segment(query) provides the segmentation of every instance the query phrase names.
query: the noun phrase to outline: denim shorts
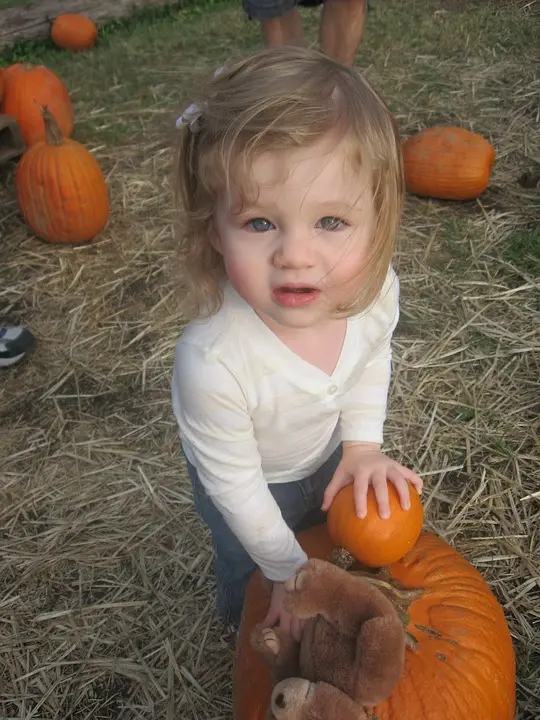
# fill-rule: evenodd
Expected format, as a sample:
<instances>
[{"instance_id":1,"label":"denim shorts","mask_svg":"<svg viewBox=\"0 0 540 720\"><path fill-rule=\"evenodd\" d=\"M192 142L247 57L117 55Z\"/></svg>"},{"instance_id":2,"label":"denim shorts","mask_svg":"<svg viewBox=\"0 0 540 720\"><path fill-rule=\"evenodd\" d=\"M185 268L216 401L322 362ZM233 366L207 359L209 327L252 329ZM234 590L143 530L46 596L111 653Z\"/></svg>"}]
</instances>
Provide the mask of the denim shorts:
<instances>
[{"instance_id":1,"label":"denim shorts","mask_svg":"<svg viewBox=\"0 0 540 720\"><path fill-rule=\"evenodd\" d=\"M207 494L198 476L197 470L190 462L186 461L189 475L192 482L195 507L205 523L211 531L212 545L215 556L214 569L216 584L216 601L218 613L227 624L237 628L240 622L245 592L250 577L257 567L237 538L229 528L221 514ZM269 488L278 505L287 524L293 531L298 532L324 522L325 514L321 509L324 493L341 459L342 451L341 444L325 463L310 476L302 480L285 483L270 483Z\"/></svg>"},{"instance_id":2,"label":"denim shorts","mask_svg":"<svg viewBox=\"0 0 540 720\"><path fill-rule=\"evenodd\" d=\"M282 17L293 10L298 6L316 6L322 4L323 0L243 0L243 5L244 11L250 20L255 20L262 21Z\"/></svg>"}]
</instances>

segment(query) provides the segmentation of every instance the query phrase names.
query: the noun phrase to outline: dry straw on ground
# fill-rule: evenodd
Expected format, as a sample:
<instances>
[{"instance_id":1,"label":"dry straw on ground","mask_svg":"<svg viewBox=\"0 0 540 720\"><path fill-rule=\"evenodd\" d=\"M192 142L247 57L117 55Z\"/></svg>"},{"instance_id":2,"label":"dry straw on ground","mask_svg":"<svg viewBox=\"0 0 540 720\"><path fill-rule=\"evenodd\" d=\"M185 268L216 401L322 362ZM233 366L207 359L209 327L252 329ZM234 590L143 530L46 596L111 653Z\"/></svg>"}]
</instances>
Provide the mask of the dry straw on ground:
<instances>
[{"instance_id":1,"label":"dry straw on ground","mask_svg":"<svg viewBox=\"0 0 540 720\"><path fill-rule=\"evenodd\" d=\"M201 36L215 40L221 58L231 52L245 27L236 9L202 18L198 37L177 47L161 28L162 53L136 46L142 85L155 99L126 95L110 114L93 94L79 90L77 113L95 119L96 139L120 119L136 116L144 130L131 141L127 132L117 142L95 142L95 152L108 174L113 202L112 222L100 240L86 247L61 249L36 242L19 219L9 173L2 189L0 314L4 322L22 322L34 329L39 343L29 362L2 375L0 389L0 585L0 716L39 720L230 719L232 649L214 615L208 539L193 510L168 398L173 347L185 320L176 310L170 201L170 134L177 97L163 98L167 87L192 85L217 64L215 56L201 62ZM395 370L387 433L389 452L423 472L428 525L456 546L483 572L506 610L518 658L520 719L540 718L540 481L538 458L540 272L533 231L539 222L538 189L523 189L516 180L540 154L538 126L539 81L528 50L489 54L471 51L447 61L399 43L396 29L394 54L385 50L374 23L368 75L386 94L404 132L442 120L471 125L492 139L499 154L490 189L480 201L454 205L409 198L397 261L402 283L402 317L395 344ZM118 79L123 70L117 66L102 80L104 96ZM121 52L129 54L130 38L124 38ZM393 27L382 8L377 18ZM439 23L433 3L430 18ZM399 12L397 0L388 12Z\"/></svg>"}]
</instances>

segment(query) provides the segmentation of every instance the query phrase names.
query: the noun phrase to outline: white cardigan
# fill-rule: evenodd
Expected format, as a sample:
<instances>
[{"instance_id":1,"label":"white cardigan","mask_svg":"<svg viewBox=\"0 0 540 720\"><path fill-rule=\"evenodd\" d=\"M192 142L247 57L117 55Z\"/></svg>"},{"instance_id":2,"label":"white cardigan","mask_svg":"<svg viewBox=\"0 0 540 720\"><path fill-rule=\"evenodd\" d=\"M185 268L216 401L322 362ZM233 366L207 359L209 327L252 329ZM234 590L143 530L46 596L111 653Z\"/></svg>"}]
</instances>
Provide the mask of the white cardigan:
<instances>
[{"instance_id":1,"label":"white cardigan","mask_svg":"<svg viewBox=\"0 0 540 720\"><path fill-rule=\"evenodd\" d=\"M226 285L223 307L210 319L193 321L186 328L176 348L172 385L173 409L179 425L182 445L188 459L196 468L206 491L248 553L270 580L283 581L295 573L306 557L286 523L268 487L269 483L297 481L311 475L333 453L341 441L382 442L391 367L391 338L399 316L399 284L395 272L390 268L380 296L366 312L348 319L344 344L334 372L330 375L303 360L283 344L230 285Z\"/></svg>"}]
</instances>

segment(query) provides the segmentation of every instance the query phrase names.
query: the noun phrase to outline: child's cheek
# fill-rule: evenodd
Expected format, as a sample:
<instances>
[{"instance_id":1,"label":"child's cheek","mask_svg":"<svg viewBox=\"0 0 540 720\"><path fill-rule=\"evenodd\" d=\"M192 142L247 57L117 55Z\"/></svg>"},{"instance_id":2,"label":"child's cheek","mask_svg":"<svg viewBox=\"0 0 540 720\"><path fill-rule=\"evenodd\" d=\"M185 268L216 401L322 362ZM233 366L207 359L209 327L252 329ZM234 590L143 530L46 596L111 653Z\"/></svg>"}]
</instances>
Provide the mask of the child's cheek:
<instances>
[{"instance_id":1,"label":"child's cheek","mask_svg":"<svg viewBox=\"0 0 540 720\"><path fill-rule=\"evenodd\" d=\"M250 271L249 264L236 255L224 255L224 261L227 277L238 294L249 303L250 287L255 279Z\"/></svg>"}]
</instances>

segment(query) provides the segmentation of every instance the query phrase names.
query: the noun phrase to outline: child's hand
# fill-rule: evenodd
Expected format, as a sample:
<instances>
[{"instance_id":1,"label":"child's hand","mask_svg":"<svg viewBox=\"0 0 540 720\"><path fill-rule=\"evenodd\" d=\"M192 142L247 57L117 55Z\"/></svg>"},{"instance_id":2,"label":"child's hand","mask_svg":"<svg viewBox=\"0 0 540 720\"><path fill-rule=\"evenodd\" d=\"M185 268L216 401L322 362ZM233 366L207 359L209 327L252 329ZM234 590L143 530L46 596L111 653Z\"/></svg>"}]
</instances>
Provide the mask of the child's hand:
<instances>
[{"instance_id":1,"label":"child's hand","mask_svg":"<svg viewBox=\"0 0 540 720\"><path fill-rule=\"evenodd\" d=\"M359 517L364 518L367 512L367 494L369 485L372 485L377 501L380 518L389 519L390 513L387 483L391 482L396 488L402 508L406 510L410 507L409 489L407 481L413 485L420 495L422 491L423 481L418 475L389 458L380 452L379 446L367 443L350 444L344 443L342 459L334 475L325 492L322 510L327 511L339 490L353 482L356 510Z\"/></svg>"},{"instance_id":2,"label":"child's hand","mask_svg":"<svg viewBox=\"0 0 540 720\"><path fill-rule=\"evenodd\" d=\"M283 603L286 593L284 583L274 582L273 586L271 602L267 615L263 622L263 627L272 627L278 625L292 636L294 640L300 642L305 621L299 619L285 611L283 607Z\"/></svg>"}]
</instances>

